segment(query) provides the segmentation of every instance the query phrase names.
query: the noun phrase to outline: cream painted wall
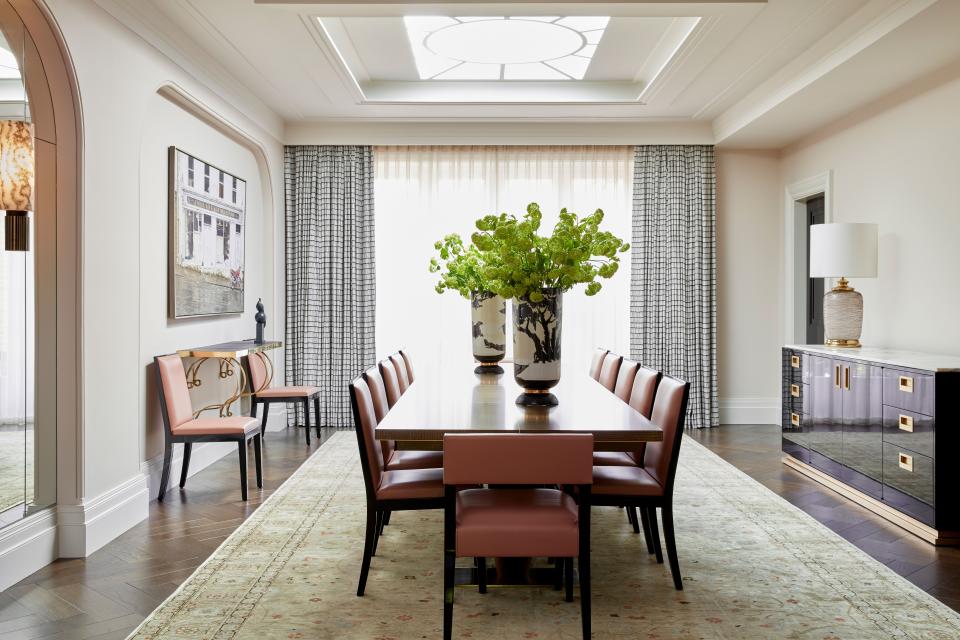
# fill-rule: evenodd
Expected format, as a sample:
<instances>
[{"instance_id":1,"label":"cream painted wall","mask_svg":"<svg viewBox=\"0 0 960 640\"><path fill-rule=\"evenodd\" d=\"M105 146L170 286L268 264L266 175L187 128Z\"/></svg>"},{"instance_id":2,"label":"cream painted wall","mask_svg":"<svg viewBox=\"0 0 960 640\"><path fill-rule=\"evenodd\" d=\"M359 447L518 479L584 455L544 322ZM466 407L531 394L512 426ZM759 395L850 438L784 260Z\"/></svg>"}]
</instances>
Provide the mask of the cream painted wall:
<instances>
[{"instance_id":1,"label":"cream painted wall","mask_svg":"<svg viewBox=\"0 0 960 640\"><path fill-rule=\"evenodd\" d=\"M781 264L782 260L781 234L782 202L779 160L775 152L717 150L717 194L718 382L722 423L779 423L779 350L782 338Z\"/></svg>"},{"instance_id":2,"label":"cream painted wall","mask_svg":"<svg viewBox=\"0 0 960 640\"><path fill-rule=\"evenodd\" d=\"M880 346L960 354L960 334L957 330L960 305L955 278L960 274L960 251L956 248L960 232L960 202L957 187L960 176L960 118L960 76L940 80L933 86L925 85L911 95L898 95L815 135L782 154L783 184L789 184L831 169L833 173L833 215L836 222L871 222L879 224L879 270L877 279L852 279L852 285L864 294L864 321L862 343Z\"/></svg>"},{"instance_id":3,"label":"cream painted wall","mask_svg":"<svg viewBox=\"0 0 960 640\"><path fill-rule=\"evenodd\" d=\"M252 310L258 296L262 296L273 320L282 306L277 234L282 206L282 146L277 137L282 130L278 118L269 132L232 105L244 103L223 87L210 85L172 61L178 56L161 53L162 45L129 30L90 0L51 0L47 1L63 33L77 72L83 115L83 370L83 445L81 481L85 503L143 476L144 462L157 454L159 445L155 392L148 368L154 355L178 348L253 334ZM248 180L247 280L246 311L243 316L173 322L166 320L167 146L179 146ZM216 129L157 93L163 85L174 85L195 103L207 106L221 124Z\"/></svg>"}]
</instances>

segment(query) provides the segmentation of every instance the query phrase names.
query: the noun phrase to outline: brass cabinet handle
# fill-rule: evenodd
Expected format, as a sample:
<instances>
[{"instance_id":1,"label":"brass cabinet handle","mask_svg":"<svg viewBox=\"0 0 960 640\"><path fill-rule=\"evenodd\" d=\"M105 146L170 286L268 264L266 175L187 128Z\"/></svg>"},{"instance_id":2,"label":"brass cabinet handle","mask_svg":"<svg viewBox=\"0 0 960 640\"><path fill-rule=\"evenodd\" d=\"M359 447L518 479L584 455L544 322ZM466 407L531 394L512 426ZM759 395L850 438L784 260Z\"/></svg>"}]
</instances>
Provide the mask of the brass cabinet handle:
<instances>
[{"instance_id":1,"label":"brass cabinet handle","mask_svg":"<svg viewBox=\"0 0 960 640\"><path fill-rule=\"evenodd\" d=\"M911 393L913 392L914 384L913 378L909 376L899 376L899 390L903 392Z\"/></svg>"},{"instance_id":2,"label":"brass cabinet handle","mask_svg":"<svg viewBox=\"0 0 960 640\"><path fill-rule=\"evenodd\" d=\"M791 396L796 397L800 397L800 389L799 385L795 384L791 384L790 386L790 390Z\"/></svg>"},{"instance_id":3,"label":"brass cabinet handle","mask_svg":"<svg viewBox=\"0 0 960 640\"><path fill-rule=\"evenodd\" d=\"M913 473L913 456L900 452L899 455L899 466L900 468Z\"/></svg>"},{"instance_id":4,"label":"brass cabinet handle","mask_svg":"<svg viewBox=\"0 0 960 640\"><path fill-rule=\"evenodd\" d=\"M850 369L847 365L844 369L844 386L846 390L850 390Z\"/></svg>"},{"instance_id":5,"label":"brass cabinet handle","mask_svg":"<svg viewBox=\"0 0 960 640\"><path fill-rule=\"evenodd\" d=\"M914 421L913 417L908 415L900 414L899 417L899 421L898 425L900 430L912 433L914 430Z\"/></svg>"},{"instance_id":6,"label":"brass cabinet handle","mask_svg":"<svg viewBox=\"0 0 960 640\"><path fill-rule=\"evenodd\" d=\"M841 367L837 364L834 368L834 379L836 388L841 388L840 379L840 371Z\"/></svg>"},{"instance_id":7,"label":"brass cabinet handle","mask_svg":"<svg viewBox=\"0 0 960 640\"><path fill-rule=\"evenodd\" d=\"M799 426L800 424L800 416L796 413L791 413L790 420L792 425L795 426Z\"/></svg>"},{"instance_id":8,"label":"brass cabinet handle","mask_svg":"<svg viewBox=\"0 0 960 640\"><path fill-rule=\"evenodd\" d=\"M791 366L794 368L800 368L800 357L795 355L793 355L790 359Z\"/></svg>"}]
</instances>

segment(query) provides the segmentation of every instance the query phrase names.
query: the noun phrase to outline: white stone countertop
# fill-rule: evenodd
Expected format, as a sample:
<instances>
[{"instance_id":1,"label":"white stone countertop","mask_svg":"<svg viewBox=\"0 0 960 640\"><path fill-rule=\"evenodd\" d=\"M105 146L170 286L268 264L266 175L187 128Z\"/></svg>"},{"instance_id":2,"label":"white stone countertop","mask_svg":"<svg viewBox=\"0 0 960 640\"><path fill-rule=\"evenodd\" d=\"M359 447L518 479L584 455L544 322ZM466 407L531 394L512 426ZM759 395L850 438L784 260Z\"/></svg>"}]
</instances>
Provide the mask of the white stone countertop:
<instances>
[{"instance_id":1,"label":"white stone countertop","mask_svg":"<svg viewBox=\"0 0 960 640\"><path fill-rule=\"evenodd\" d=\"M960 356L956 355L942 354L867 346L856 348L849 348L833 347L822 345L785 345L786 348L824 355L871 362L897 367L902 367L937 372L960 372Z\"/></svg>"}]
</instances>

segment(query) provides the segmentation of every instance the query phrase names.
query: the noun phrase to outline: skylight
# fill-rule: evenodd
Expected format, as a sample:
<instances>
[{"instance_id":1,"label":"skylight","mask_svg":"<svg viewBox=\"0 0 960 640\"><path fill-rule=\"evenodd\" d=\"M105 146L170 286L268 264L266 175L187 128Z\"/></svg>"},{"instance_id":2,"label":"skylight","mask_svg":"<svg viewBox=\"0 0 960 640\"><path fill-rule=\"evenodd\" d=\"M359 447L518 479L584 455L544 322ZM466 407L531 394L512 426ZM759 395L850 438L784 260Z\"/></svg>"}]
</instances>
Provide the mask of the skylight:
<instances>
[{"instance_id":1,"label":"skylight","mask_svg":"<svg viewBox=\"0 0 960 640\"><path fill-rule=\"evenodd\" d=\"M574 16L566 17L480 17L406 16L404 20L420 78L424 80L579 80L583 78L608 23L609 17Z\"/></svg>"}]
</instances>

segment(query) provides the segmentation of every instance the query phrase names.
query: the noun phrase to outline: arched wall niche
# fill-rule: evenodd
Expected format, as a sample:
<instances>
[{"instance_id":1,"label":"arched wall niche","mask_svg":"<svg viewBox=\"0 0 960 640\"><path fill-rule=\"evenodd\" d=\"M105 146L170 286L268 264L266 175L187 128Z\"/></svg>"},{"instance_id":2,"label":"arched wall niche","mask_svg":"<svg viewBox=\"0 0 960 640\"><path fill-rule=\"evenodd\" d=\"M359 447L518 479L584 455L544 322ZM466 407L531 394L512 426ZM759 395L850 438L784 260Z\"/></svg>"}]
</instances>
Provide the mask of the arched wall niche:
<instances>
[{"instance_id":1,"label":"arched wall niche","mask_svg":"<svg viewBox=\"0 0 960 640\"><path fill-rule=\"evenodd\" d=\"M35 209L33 213L36 303L36 423L56 426L46 447L38 443L38 455L47 456L41 463L54 465L57 473L37 485L38 504L75 505L83 494L81 418L82 387L81 366L81 216L82 126L79 93L73 66L61 33L46 5L38 0L0 0L0 26L19 59L35 129L36 168Z\"/></svg>"}]
</instances>

